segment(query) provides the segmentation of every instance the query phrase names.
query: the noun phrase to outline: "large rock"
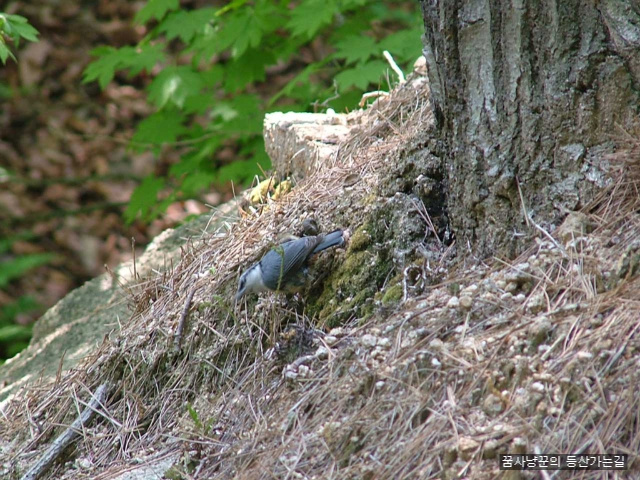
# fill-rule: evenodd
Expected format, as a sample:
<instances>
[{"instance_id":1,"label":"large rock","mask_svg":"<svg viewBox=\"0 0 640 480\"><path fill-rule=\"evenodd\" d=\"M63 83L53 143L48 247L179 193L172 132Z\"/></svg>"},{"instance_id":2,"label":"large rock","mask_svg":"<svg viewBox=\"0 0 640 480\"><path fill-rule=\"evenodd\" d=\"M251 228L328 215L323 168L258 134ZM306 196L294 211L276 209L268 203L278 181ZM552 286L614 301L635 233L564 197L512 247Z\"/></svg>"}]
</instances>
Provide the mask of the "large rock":
<instances>
[{"instance_id":1,"label":"large rock","mask_svg":"<svg viewBox=\"0 0 640 480\"><path fill-rule=\"evenodd\" d=\"M135 282L133 261L118 266L112 273L105 273L71 292L45 313L34 325L33 334L29 347L0 367L0 399L3 403L21 387L38 380L46 381L55 377L57 373L70 369L96 348L110 332L119 330L121 324L130 318L127 295L125 288ZM162 270L179 260L182 248L188 238L199 239L204 232L213 232L225 221L236 215L236 206L234 201L218 209L213 214L207 213L175 229L169 229L157 236L136 261L135 272L141 278L149 276L153 270Z\"/></svg>"}]
</instances>

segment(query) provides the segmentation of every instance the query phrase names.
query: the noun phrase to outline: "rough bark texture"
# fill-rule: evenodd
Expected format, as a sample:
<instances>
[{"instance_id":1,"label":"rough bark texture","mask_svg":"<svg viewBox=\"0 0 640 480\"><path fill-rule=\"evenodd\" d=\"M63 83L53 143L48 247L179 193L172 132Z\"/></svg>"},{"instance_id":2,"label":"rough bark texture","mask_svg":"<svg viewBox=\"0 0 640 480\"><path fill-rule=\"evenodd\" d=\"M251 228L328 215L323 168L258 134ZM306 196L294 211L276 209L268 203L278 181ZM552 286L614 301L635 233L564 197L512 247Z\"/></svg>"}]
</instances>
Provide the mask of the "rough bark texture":
<instances>
[{"instance_id":1,"label":"rough bark texture","mask_svg":"<svg viewBox=\"0 0 640 480\"><path fill-rule=\"evenodd\" d=\"M637 117L640 73L640 6L632 0L585 1L581 0L546 1L504 0L422 0L425 26L424 50L436 117L447 145L448 207L451 221L460 245L482 255L500 253L512 255L524 245L523 239L533 230L526 225L520 191L530 218L544 228L552 231L567 211L580 209L607 180L603 155L614 149L614 136Z\"/></svg>"}]
</instances>

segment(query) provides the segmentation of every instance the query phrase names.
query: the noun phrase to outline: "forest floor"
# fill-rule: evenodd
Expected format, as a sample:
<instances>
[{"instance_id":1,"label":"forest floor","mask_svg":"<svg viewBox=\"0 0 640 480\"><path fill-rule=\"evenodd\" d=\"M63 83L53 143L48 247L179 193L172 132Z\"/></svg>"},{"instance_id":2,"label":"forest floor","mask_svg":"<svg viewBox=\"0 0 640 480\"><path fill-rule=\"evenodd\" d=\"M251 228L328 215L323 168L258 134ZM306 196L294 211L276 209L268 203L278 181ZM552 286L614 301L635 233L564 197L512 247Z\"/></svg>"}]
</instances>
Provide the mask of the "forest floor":
<instances>
[{"instance_id":1,"label":"forest floor","mask_svg":"<svg viewBox=\"0 0 640 480\"><path fill-rule=\"evenodd\" d=\"M231 291L238 257L258 249L260 228L288 222L285 206L316 202L320 214L335 212L335 204L317 200L322 195L338 201L374 192L367 180L385 177L392 165L387 154L409 143L402 136L390 134L367 146L363 145L311 179L255 219L238 222L225 235L213 235L196 248L189 249L175 268L132 289L133 317L78 368L49 385L37 387L8 404L3 413L10 421L0 423L0 451L5 452L2 472L16 477L34 465L90 400L90 392L102 392L98 420L85 426L71 458L53 465L49 478L159 478L407 478L529 479L538 478L616 479L613 473L591 470L576 472L500 472L498 454L628 454L630 471L617 478L635 478L639 476L640 422L639 368L640 214L638 146L633 140L612 159L611 185L580 212L572 212L551 232L531 223L534 239L517 259L453 260L441 282L427 286L421 294L403 296L393 308L377 305L371 317L350 319L327 332L274 296L265 296L252 310L230 305L225 295ZM377 122L391 132L407 132L412 109L422 102L412 101L405 111L397 112L392 95L386 100L397 115L392 121ZM360 181L344 189L344 172L361 172ZM390 117L374 110L371 119ZM353 245L343 264L354 258ZM425 261L423 275L434 268ZM425 126L424 118L412 126Z\"/></svg>"}]
</instances>

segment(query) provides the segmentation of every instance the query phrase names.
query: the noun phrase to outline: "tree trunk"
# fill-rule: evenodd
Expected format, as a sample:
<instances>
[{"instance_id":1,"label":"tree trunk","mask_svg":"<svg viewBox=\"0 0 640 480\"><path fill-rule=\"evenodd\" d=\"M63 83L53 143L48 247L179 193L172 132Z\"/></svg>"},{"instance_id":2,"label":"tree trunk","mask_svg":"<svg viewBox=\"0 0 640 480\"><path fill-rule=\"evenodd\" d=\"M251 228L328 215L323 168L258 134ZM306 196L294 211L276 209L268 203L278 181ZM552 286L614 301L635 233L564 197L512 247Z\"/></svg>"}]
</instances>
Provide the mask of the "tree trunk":
<instances>
[{"instance_id":1,"label":"tree trunk","mask_svg":"<svg viewBox=\"0 0 640 480\"><path fill-rule=\"evenodd\" d=\"M447 146L448 207L451 224L460 246L482 256L499 253L513 255L525 245L524 239L534 230L525 223L524 209L534 222L551 232L567 211L579 209L607 182L605 155L614 149L614 137L637 117L640 73L640 8L634 0L511 0L422 0L425 28L424 51L438 126Z\"/></svg>"}]
</instances>

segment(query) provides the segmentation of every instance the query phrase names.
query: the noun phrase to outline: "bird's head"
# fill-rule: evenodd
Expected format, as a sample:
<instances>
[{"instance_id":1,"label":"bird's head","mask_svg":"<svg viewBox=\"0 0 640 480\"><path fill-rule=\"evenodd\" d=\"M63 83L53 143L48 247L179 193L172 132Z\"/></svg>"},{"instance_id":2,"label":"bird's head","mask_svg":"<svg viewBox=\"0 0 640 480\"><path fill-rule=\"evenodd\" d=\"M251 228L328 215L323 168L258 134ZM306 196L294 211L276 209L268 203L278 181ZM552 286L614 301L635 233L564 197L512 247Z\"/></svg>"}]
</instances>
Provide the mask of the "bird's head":
<instances>
[{"instance_id":1,"label":"bird's head","mask_svg":"<svg viewBox=\"0 0 640 480\"><path fill-rule=\"evenodd\" d=\"M259 263L256 263L242 274L239 280L237 292L235 296L236 301L239 300L246 295L253 292L259 292L265 290L265 286L262 277L262 270Z\"/></svg>"}]
</instances>

